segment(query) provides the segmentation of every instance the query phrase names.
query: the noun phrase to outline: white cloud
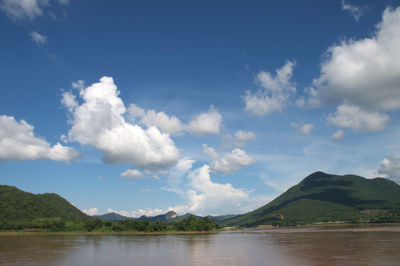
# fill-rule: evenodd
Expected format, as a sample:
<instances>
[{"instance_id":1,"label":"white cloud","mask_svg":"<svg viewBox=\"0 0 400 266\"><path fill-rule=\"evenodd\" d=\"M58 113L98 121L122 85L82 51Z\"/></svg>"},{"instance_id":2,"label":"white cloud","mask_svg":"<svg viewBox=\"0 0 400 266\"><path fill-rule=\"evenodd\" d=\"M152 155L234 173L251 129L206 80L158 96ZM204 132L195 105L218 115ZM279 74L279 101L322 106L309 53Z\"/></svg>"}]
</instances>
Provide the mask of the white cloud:
<instances>
[{"instance_id":1,"label":"white cloud","mask_svg":"<svg viewBox=\"0 0 400 266\"><path fill-rule=\"evenodd\" d=\"M9 17L15 20L19 20L28 19L32 20L37 17L43 14L42 7L49 5L49 0L2 0L0 3L0 9L4 11Z\"/></svg>"},{"instance_id":2,"label":"white cloud","mask_svg":"<svg viewBox=\"0 0 400 266\"><path fill-rule=\"evenodd\" d=\"M189 201L188 207L188 211L202 214L223 213L230 213L234 212L236 213L244 207L242 205L244 201L248 201L248 192L235 188L230 184L220 184L212 182L210 175L210 168L207 164L190 173L189 176L191 189L187 191L187 197Z\"/></svg>"},{"instance_id":3,"label":"white cloud","mask_svg":"<svg viewBox=\"0 0 400 266\"><path fill-rule=\"evenodd\" d=\"M72 93L68 91L62 93L62 98L61 102L67 109L71 114L78 105L78 103L76 99L76 96Z\"/></svg>"},{"instance_id":4,"label":"white cloud","mask_svg":"<svg viewBox=\"0 0 400 266\"><path fill-rule=\"evenodd\" d=\"M168 177L168 187L162 187L164 190L182 195L184 194L183 190L181 188L182 183L183 185L184 179L186 175L191 169L195 161L185 157L186 158L181 158L175 166L170 169Z\"/></svg>"},{"instance_id":5,"label":"white cloud","mask_svg":"<svg viewBox=\"0 0 400 266\"><path fill-rule=\"evenodd\" d=\"M89 208L91 209L86 209L82 211L84 213L91 216L98 214L98 208Z\"/></svg>"},{"instance_id":6,"label":"white cloud","mask_svg":"<svg viewBox=\"0 0 400 266\"><path fill-rule=\"evenodd\" d=\"M363 11L361 7L349 4L349 3L344 0L342 0L341 4L342 8L342 10L347 11L349 11L356 21L359 22L359 20L363 13Z\"/></svg>"},{"instance_id":7,"label":"white cloud","mask_svg":"<svg viewBox=\"0 0 400 266\"><path fill-rule=\"evenodd\" d=\"M72 82L72 88L80 90L83 90L85 87L85 81L83 80L78 80L74 82Z\"/></svg>"},{"instance_id":8,"label":"white cloud","mask_svg":"<svg viewBox=\"0 0 400 266\"><path fill-rule=\"evenodd\" d=\"M149 217L150 216L155 216L163 214L167 212L161 209L142 209L130 211L131 212L124 210L115 210L111 208L108 208L107 211L109 213L116 213L123 216L128 217L133 217L137 218L142 216L144 215Z\"/></svg>"},{"instance_id":9,"label":"white cloud","mask_svg":"<svg viewBox=\"0 0 400 266\"><path fill-rule=\"evenodd\" d=\"M305 106L306 102L305 98L302 96L300 97L295 101L297 102L295 102L297 107L302 108Z\"/></svg>"},{"instance_id":10,"label":"white cloud","mask_svg":"<svg viewBox=\"0 0 400 266\"><path fill-rule=\"evenodd\" d=\"M141 192L144 193L148 193L153 191L149 189L148 189L142 189Z\"/></svg>"},{"instance_id":11,"label":"white cloud","mask_svg":"<svg viewBox=\"0 0 400 266\"><path fill-rule=\"evenodd\" d=\"M238 170L242 167L247 166L255 162L253 157L247 155L245 151L238 148L233 149L231 153L226 153L220 158L214 149L210 147L203 143L203 153L210 157L213 161L211 162L210 167L213 172L220 173L230 173L234 172Z\"/></svg>"},{"instance_id":12,"label":"white cloud","mask_svg":"<svg viewBox=\"0 0 400 266\"><path fill-rule=\"evenodd\" d=\"M333 114L327 115L326 119L329 123L341 128L350 128L357 131L380 131L384 129L386 124L389 119L388 115L375 112L362 110L361 108L356 106L343 104L337 107L337 111Z\"/></svg>"},{"instance_id":13,"label":"white cloud","mask_svg":"<svg viewBox=\"0 0 400 266\"><path fill-rule=\"evenodd\" d=\"M79 96L83 102L72 108L75 104L66 104L64 95L62 101L69 111L71 116L71 121L72 126L68 133L69 139L85 145L90 145L103 152L103 161L110 164L123 163L129 163L133 166L148 170L155 171L172 166L176 163L179 157L179 152L169 135L161 132L155 127L150 127L145 130L138 125L127 122L124 117L126 113L126 109L119 95L119 92L111 77L102 77L98 83L94 83L83 90L79 90Z\"/></svg>"},{"instance_id":14,"label":"white cloud","mask_svg":"<svg viewBox=\"0 0 400 266\"><path fill-rule=\"evenodd\" d=\"M69 0L58 0L58 2L62 5L68 5L69 4Z\"/></svg>"},{"instance_id":15,"label":"white cloud","mask_svg":"<svg viewBox=\"0 0 400 266\"><path fill-rule=\"evenodd\" d=\"M0 161L15 160L36 160L40 159L70 162L82 156L79 152L72 148L63 146L59 142L52 146L45 140L34 135L34 127L23 120L17 121L12 116L0 115Z\"/></svg>"},{"instance_id":16,"label":"white cloud","mask_svg":"<svg viewBox=\"0 0 400 266\"><path fill-rule=\"evenodd\" d=\"M182 123L178 117L174 116L170 116L161 111L162 112L157 112L151 109L145 110L135 104L131 104L128 109L129 117L132 121L135 121L145 125L148 127L157 127L162 131L169 134L174 135L180 135L187 131L191 133L196 135L219 134L222 121L222 117L214 107L215 106L210 106L208 113L202 113L198 115L192 120L187 124Z\"/></svg>"},{"instance_id":17,"label":"white cloud","mask_svg":"<svg viewBox=\"0 0 400 266\"><path fill-rule=\"evenodd\" d=\"M108 213L114 213L127 217L132 217L132 216L128 211L122 210L116 210L109 208L107 210Z\"/></svg>"},{"instance_id":18,"label":"white cloud","mask_svg":"<svg viewBox=\"0 0 400 266\"><path fill-rule=\"evenodd\" d=\"M388 158L384 158L380 163L380 165L378 171L379 174L382 174L387 178L400 184L400 159L399 157L389 156Z\"/></svg>"},{"instance_id":19,"label":"white cloud","mask_svg":"<svg viewBox=\"0 0 400 266\"><path fill-rule=\"evenodd\" d=\"M314 84L317 90L316 95L310 95L311 99L316 99L328 103L341 104L345 103L359 106L366 110L393 110L400 109L400 7L396 9L386 9L383 14L382 22L377 25L377 31L372 37L356 40L351 39L340 43L329 48L327 52L328 56L326 61L322 62L320 77L314 80Z\"/></svg>"},{"instance_id":20,"label":"white cloud","mask_svg":"<svg viewBox=\"0 0 400 266\"><path fill-rule=\"evenodd\" d=\"M256 137L254 133L250 131L247 131L239 130L235 132L235 138L236 136L235 145L238 147L243 147L245 142L253 140L255 140Z\"/></svg>"},{"instance_id":21,"label":"white cloud","mask_svg":"<svg viewBox=\"0 0 400 266\"><path fill-rule=\"evenodd\" d=\"M340 129L338 130L332 134L331 138L335 141L339 141L343 139L345 137L345 133L344 130Z\"/></svg>"},{"instance_id":22,"label":"white cloud","mask_svg":"<svg viewBox=\"0 0 400 266\"><path fill-rule=\"evenodd\" d=\"M296 88L291 80L293 72L294 62L289 61L281 68L276 70L276 75L274 76L269 72L260 71L257 75L256 79L256 83L260 85L264 90L259 90L254 94L247 90L244 97L245 105L245 111L261 116L269 114L275 111L282 110L286 103L290 95L296 93Z\"/></svg>"},{"instance_id":23,"label":"white cloud","mask_svg":"<svg viewBox=\"0 0 400 266\"><path fill-rule=\"evenodd\" d=\"M47 44L47 37L44 35L40 34L36 32L32 32L29 34L34 42L39 46L41 46Z\"/></svg>"},{"instance_id":24,"label":"white cloud","mask_svg":"<svg viewBox=\"0 0 400 266\"><path fill-rule=\"evenodd\" d=\"M187 172L191 169L193 164L196 161L186 158L181 158L177 163L169 172L169 177L167 177L171 180L175 180L179 178L180 179L187 174Z\"/></svg>"},{"instance_id":25,"label":"white cloud","mask_svg":"<svg viewBox=\"0 0 400 266\"><path fill-rule=\"evenodd\" d=\"M224 184L214 183L211 179L209 165L203 165L203 166L189 173L187 176L189 183L185 184L187 191L174 191L184 197L187 202L181 205L177 205L163 209L158 208L154 209L142 209L130 211L117 211L112 209L108 209L109 212L115 212L125 216L135 217L139 217L143 215L152 216L163 214L169 211L174 211L180 214L191 213L199 215L243 213L247 212L267 203L272 198L260 197L249 198L250 192L234 187L230 183ZM192 166L193 160L183 160L180 167L185 175Z\"/></svg>"},{"instance_id":26,"label":"white cloud","mask_svg":"<svg viewBox=\"0 0 400 266\"><path fill-rule=\"evenodd\" d=\"M143 176L143 174L139 171L135 169L129 169L127 170L120 175L122 177L130 179L135 179L142 178Z\"/></svg>"},{"instance_id":27,"label":"white cloud","mask_svg":"<svg viewBox=\"0 0 400 266\"><path fill-rule=\"evenodd\" d=\"M312 124L303 124L295 123L291 123L291 126L295 129L300 133L305 135L309 135L314 128L314 125Z\"/></svg>"},{"instance_id":28,"label":"white cloud","mask_svg":"<svg viewBox=\"0 0 400 266\"><path fill-rule=\"evenodd\" d=\"M314 125L310 124L305 124L300 127L300 132L305 135L309 135L314 128Z\"/></svg>"},{"instance_id":29,"label":"white cloud","mask_svg":"<svg viewBox=\"0 0 400 266\"><path fill-rule=\"evenodd\" d=\"M202 113L198 115L191 121L189 123L186 127L189 132L196 135L217 134L220 132L220 128L222 123L222 117L215 108L214 106L210 106L209 111L206 113Z\"/></svg>"},{"instance_id":30,"label":"white cloud","mask_svg":"<svg viewBox=\"0 0 400 266\"><path fill-rule=\"evenodd\" d=\"M128 112L131 118L134 119L137 117L141 117L141 123L146 125L148 127L157 127L162 131L169 134L174 135L178 135L182 133L183 127L182 123L177 117L173 116L169 116L163 112L157 112L154 110L145 110L139 107L132 103L129 107Z\"/></svg>"}]
</instances>

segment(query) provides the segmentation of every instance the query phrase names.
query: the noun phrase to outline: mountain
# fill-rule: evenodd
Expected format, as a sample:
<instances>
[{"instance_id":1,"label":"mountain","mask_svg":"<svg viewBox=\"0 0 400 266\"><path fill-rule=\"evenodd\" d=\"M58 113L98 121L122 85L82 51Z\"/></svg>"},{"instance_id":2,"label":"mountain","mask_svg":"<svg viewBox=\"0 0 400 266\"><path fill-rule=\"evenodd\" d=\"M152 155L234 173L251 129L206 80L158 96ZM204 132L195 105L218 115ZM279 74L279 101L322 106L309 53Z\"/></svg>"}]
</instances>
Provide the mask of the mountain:
<instances>
[{"instance_id":1,"label":"mountain","mask_svg":"<svg viewBox=\"0 0 400 266\"><path fill-rule=\"evenodd\" d=\"M178 216L178 214L177 213L173 211L170 211L166 213L161 215L153 216L146 216L144 215L138 218L138 220L142 220L155 221L159 220L160 221L176 221Z\"/></svg>"},{"instance_id":2,"label":"mountain","mask_svg":"<svg viewBox=\"0 0 400 266\"><path fill-rule=\"evenodd\" d=\"M153 216L146 216L144 215L138 218L134 218L120 215L115 213L109 213L101 215L95 215L91 217L96 218L98 218L104 221L111 221L116 222L124 220L137 220L158 221L156 220L170 222L181 221L193 214L187 213L183 215L179 215L175 212L174 211L170 211L166 213L161 215ZM202 218L203 217L197 216L194 217L198 218Z\"/></svg>"},{"instance_id":3,"label":"mountain","mask_svg":"<svg viewBox=\"0 0 400 266\"><path fill-rule=\"evenodd\" d=\"M354 175L334 175L321 172L315 172L307 177L297 185L292 187L271 202L251 212L221 221L220 223L226 226L235 226L251 227L262 225L291 225L341 221L348 222L396 222L400 221L400 186L394 182L383 178L368 179Z\"/></svg>"},{"instance_id":4,"label":"mountain","mask_svg":"<svg viewBox=\"0 0 400 266\"><path fill-rule=\"evenodd\" d=\"M237 216L237 215L232 214L228 214L226 215L212 215L206 216L210 219L217 223L219 223L225 220L227 220Z\"/></svg>"},{"instance_id":5,"label":"mountain","mask_svg":"<svg viewBox=\"0 0 400 266\"><path fill-rule=\"evenodd\" d=\"M0 222L15 223L25 222L40 218L48 218L59 217L66 220L75 221L86 221L92 219L75 207L62 197L54 193L36 194L29 193L12 186L0 185Z\"/></svg>"},{"instance_id":6,"label":"mountain","mask_svg":"<svg viewBox=\"0 0 400 266\"><path fill-rule=\"evenodd\" d=\"M104 221L109 221L116 222L124 220L130 219L134 220L135 218L124 216L116 213L110 212L112 213L108 213L101 215L95 215L91 216L94 218L98 218Z\"/></svg>"}]
</instances>

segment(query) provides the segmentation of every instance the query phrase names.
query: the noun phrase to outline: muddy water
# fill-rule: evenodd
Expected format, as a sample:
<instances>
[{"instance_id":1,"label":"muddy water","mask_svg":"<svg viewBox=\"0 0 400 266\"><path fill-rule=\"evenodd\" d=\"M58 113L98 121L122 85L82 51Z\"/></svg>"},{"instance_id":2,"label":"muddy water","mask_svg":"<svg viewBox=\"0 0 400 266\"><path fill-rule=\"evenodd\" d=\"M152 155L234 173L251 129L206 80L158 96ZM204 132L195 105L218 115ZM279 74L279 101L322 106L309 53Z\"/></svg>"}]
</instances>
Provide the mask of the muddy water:
<instances>
[{"instance_id":1,"label":"muddy water","mask_svg":"<svg viewBox=\"0 0 400 266\"><path fill-rule=\"evenodd\" d=\"M148 236L126 235L82 236L31 235L0 236L0 265L151 265L300 265L400 265L400 232L313 232L291 233L241 233L227 232L207 235L154 235Z\"/></svg>"}]
</instances>

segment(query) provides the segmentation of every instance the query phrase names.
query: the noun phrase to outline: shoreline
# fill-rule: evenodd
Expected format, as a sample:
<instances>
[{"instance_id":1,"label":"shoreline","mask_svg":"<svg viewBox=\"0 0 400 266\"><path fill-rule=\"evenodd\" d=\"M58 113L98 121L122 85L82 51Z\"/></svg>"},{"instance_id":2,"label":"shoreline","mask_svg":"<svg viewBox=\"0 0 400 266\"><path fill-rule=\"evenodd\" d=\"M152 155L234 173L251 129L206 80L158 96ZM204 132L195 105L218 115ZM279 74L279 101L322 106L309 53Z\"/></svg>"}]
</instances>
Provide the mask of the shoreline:
<instances>
[{"instance_id":1,"label":"shoreline","mask_svg":"<svg viewBox=\"0 0 400 266\"><path fill-rule=\"evenodd\" d=\"M92 236L115 235L136 235L140 236L153 235L198 235L215 234L221 231L177 231L155 232L128 232L130 231L122 232L78 232L80 231L72 232L55 232L47 231L49 232L39 231L4 231L0 232L0 236L7 236L40 235L49 235L72 236Z\"/></svg>"},{"instance_id":2,"label":"shoreline","mask_svg":"<svg viewBox=\"0 0 400 266\"><path fill-rule=\"evenodd\" d=\"M327 224L323 225L319 224L309 225L296 227L256 228L234 228L209 231L175 231L153 232L137 232L133 231L117 232L90 232L78 231L68 232L34 231L0 231L0 236L13 236L46 235L73 236L98 236L115 235L124 236L122 235L130 236L146 236L169 235L208 235L222 233L239 233L262 234L281 234L304 233L316 233L339 232L389 232L400 233L400 224L396 223L392 224L353 224L340 223L336 224Z\"/></svg>"},{"instance_id":3,"label":"shoreline","mask_svg":"<svg viewBox=\"0 0 400 266\"><path fill-rule=\"evenodd\" d=\"M264 228L260 228L234 229L226 232L251 233L259 234L274 233L282 234L293 233L315 233L338 232L391 232L400 233L400 224L396 223L397 224L349 224L342 223L338 224L320 225L321 224L313 225L309 225L301 227L290 227Z\"/></svg>"}]
</instances>

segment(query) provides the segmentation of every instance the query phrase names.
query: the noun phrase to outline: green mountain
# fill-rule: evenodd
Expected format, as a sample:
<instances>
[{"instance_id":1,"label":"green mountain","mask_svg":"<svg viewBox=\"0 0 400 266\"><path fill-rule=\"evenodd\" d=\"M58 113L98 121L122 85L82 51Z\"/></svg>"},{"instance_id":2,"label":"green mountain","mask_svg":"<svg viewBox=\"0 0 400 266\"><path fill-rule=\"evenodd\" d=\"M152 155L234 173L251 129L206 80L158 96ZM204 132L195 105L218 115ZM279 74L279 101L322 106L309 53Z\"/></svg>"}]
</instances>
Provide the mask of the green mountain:
<instances>
[{"instance_id":1,"label":"green mountain","mask_svg":"<svg viewBox=\"0 0 400 266\"><path fill-rule=\"evenodd\" d=\"M135 219L131 217L127 217L116 213L110 212L112 213L108 213L101 215L94 215L91 217L95 218L102 219L100 220L107 221L116 222L125 220L129 220L129 219L133 220Z\"/></svg>"},{"instance_id":2,"label":"green mountain","mask_svg":"<svg viewBox=\"0 0 400 266\"><path fill-rule=\"evenodd\" d=\"M23 224L37 219L48 218L53 218L57 217L69 221L86 221L91 219L91 217L85 214L75 207L62 197L54 193L36 194L29 193L12 186L0 185L0 224Z\"/></svg>"},{"instance_id":3,"label":"green mountain","mask_svg":"<svg viewBox=\"0 0 400 266\"><path fill-rule=\"evenodd\" d=\"M343 175L345 176L327 174L322 172L315 172L307 177L297 185L292 187L271 202L251 212L221 221L220 223L226 226L231 226L254 227L260 225L294 225L315 223L322 222L333 222L337 221L350 222L400 222L400 186L394 182L383 178L368 179L354 175Z\"/></svg>"},{"instance_id":4,"label":"green mountain","mask_svg":"<svg viewBox=\"0 0 400 266\"><path fill-rule=\"evenodd\" d=\"M176 221L178 216L176 212L172 211L170 211L166 213L161 215L153 216L146 216L144 215L138 218L138 220L156 221L158 220L161 221Z\"/></svg>"}]
</instances>

